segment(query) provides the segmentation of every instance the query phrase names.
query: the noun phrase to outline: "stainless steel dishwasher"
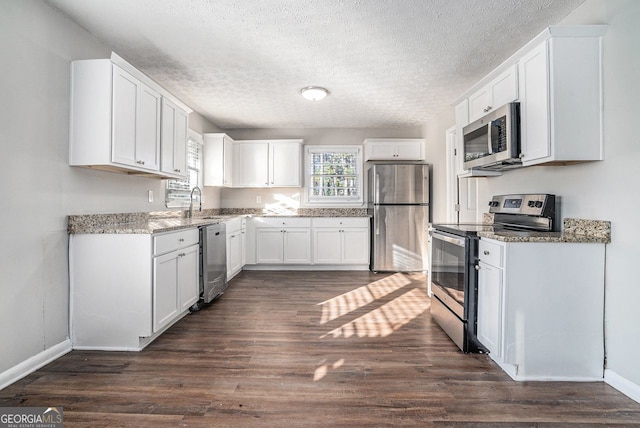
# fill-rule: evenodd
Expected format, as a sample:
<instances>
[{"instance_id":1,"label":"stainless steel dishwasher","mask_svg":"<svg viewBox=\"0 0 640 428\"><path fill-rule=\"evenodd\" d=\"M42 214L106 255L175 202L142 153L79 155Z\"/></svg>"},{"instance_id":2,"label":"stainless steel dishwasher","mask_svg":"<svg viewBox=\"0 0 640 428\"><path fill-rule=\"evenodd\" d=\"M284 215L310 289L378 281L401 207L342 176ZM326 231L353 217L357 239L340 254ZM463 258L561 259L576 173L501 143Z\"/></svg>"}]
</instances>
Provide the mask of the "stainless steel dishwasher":
<instances>
[{"instance_id":1,"label":"stainless steel dishwasher","mask_svg":"<svg viewBox=\"0 0 640 428\"><path fill-rule=\"evenodd\" d=\"M190 309L193 311L199 310L204 304L209 303L221 295L227 287L226 266L226 225L223 223L200 227L200 300Z\"/></svg>"}]
</instances>

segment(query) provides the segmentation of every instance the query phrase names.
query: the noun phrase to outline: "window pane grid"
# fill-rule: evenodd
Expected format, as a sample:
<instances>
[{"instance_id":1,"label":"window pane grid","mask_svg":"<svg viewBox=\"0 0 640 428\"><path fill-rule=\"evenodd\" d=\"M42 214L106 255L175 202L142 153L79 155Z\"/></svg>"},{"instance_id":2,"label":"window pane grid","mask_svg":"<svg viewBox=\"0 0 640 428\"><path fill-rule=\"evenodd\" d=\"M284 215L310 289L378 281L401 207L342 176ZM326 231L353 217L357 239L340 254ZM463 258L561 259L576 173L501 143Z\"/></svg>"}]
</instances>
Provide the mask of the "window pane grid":
<instances>
[{"instance_id":1,"label":"window pane grid","mask_svg":"<svg viewBox=\"0 0 640 428\"><path fill-rule=\"evenodd\" d=\"M351 201L360 199L360 158L358 149L347 151L322 151L318 149L309 153L309 199L318 201L323 200L332 200L336 201L340 200Z\"/></svg>"}]
</instances>

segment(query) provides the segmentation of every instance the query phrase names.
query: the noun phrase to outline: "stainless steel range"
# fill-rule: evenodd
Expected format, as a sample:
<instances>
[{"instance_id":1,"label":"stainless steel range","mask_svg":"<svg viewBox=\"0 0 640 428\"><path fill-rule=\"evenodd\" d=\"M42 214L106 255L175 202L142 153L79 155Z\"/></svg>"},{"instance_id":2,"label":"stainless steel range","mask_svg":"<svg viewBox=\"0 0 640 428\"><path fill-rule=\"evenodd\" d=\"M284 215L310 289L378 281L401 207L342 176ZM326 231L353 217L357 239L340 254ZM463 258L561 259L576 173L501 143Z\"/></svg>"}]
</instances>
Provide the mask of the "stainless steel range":
<instances>
[{"instance_id":1,"label":"stainless steel range","mask_svg":"<svg viewBox=\"0 0 640 428\"><path fill-rule=\"evenodd\" d=\"M507 230L526 231L555 231L558 227L555 195L547 194L512 194L495 196L489 203L489 212L495 215L493 225L481 224L435 224L431 233L432 241L431 288L433 294L431 302L431 315L463 352L485 352L482 346L477 339L477 276L476 265L478 261L478 232Z\"/></svg>"}]
</instances>

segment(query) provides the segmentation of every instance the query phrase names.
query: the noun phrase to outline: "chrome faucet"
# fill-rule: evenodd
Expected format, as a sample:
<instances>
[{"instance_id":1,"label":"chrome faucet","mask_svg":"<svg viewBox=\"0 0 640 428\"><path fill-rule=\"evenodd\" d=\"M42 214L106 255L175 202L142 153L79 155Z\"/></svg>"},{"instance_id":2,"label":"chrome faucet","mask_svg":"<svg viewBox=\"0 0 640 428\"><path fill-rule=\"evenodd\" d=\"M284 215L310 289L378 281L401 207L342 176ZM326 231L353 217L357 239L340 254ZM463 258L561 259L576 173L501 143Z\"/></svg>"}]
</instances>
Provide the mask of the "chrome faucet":
<instances>
[{"instance_id":1,"label":"chrome faucet","mask_svg":"<svg viewBox=\"0 0 640 428\"><path fill-rule=\"evenodd\" d=\"M197 186L195 186L192 190L190 196L190 200L189 213L188 217L191 218L193 217L193 195L196 190L198 191L200 197L199 200L199 210L201 213L202 209L202 194L201 189Z\"/></svg>"}]
</instances>

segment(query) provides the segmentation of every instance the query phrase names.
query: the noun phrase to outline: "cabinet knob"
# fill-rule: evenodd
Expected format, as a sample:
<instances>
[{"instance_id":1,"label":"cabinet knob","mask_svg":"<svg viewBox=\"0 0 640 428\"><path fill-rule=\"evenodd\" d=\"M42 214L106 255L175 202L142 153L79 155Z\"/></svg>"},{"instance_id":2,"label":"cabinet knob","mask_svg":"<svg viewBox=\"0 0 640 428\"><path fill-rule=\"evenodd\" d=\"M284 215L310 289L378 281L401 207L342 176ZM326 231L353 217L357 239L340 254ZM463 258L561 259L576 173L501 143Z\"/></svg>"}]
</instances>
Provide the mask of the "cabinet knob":
<instances>
[{"instance_id":1,"label":"cabinet knob","mask_svg":"<svg viewBox=\"0 0 640 428\"><path fill-rule=\"evenodd\" d=\"M180 242L184 242L184 238L180 238L179 241Z\"/></svg>"},{"instance_id":2,"label":"cabinet knob","mask_svg":"<svg viewBox=\"0 0 640 428\"><path fill-rule=\"evenodd\" d=\"M486 250L484 250L483 254L488 256L489 254L490 256L490 251Z\"/></svg>"},{"instance_id":3,"label":"cabinet knob","mask_svg":"<svg viewBox=\"0 0 640 428\"><path fill-rule=\"evenodd\" d=\"M492 108L492 106L488 106L484 109L483 110L485 113L490 111Z\"/></svg>"},{"instance_id":4,"label":"cabinet knob","mask_svg":"<svg viewBox=\"0 0 640 428\"><path fill-rule=\"evenodd\" d=\"M137 160L136 163L142 165L143 165L146 163L142 160Z\"/></svg>"},{"instance_id":5,"label":"cabinet knob","mask_svg":"<svg viewBox=\"0 0 640 428\"><path fill-rule=\"evenodd\" d=\"M180 173L182 171L179 169L174 169L174 172Z\"/></svg>"},{"instance_id":6,"label":"cabinet knob","mask_svg":"<svg viewBox=\"0 0 640 428\"><path fill-rule=\"evenodd\" d=\"M179 253L180 258L181 257L183 257L187 254L183 253Z\"/></svg>"}]
</instances>

